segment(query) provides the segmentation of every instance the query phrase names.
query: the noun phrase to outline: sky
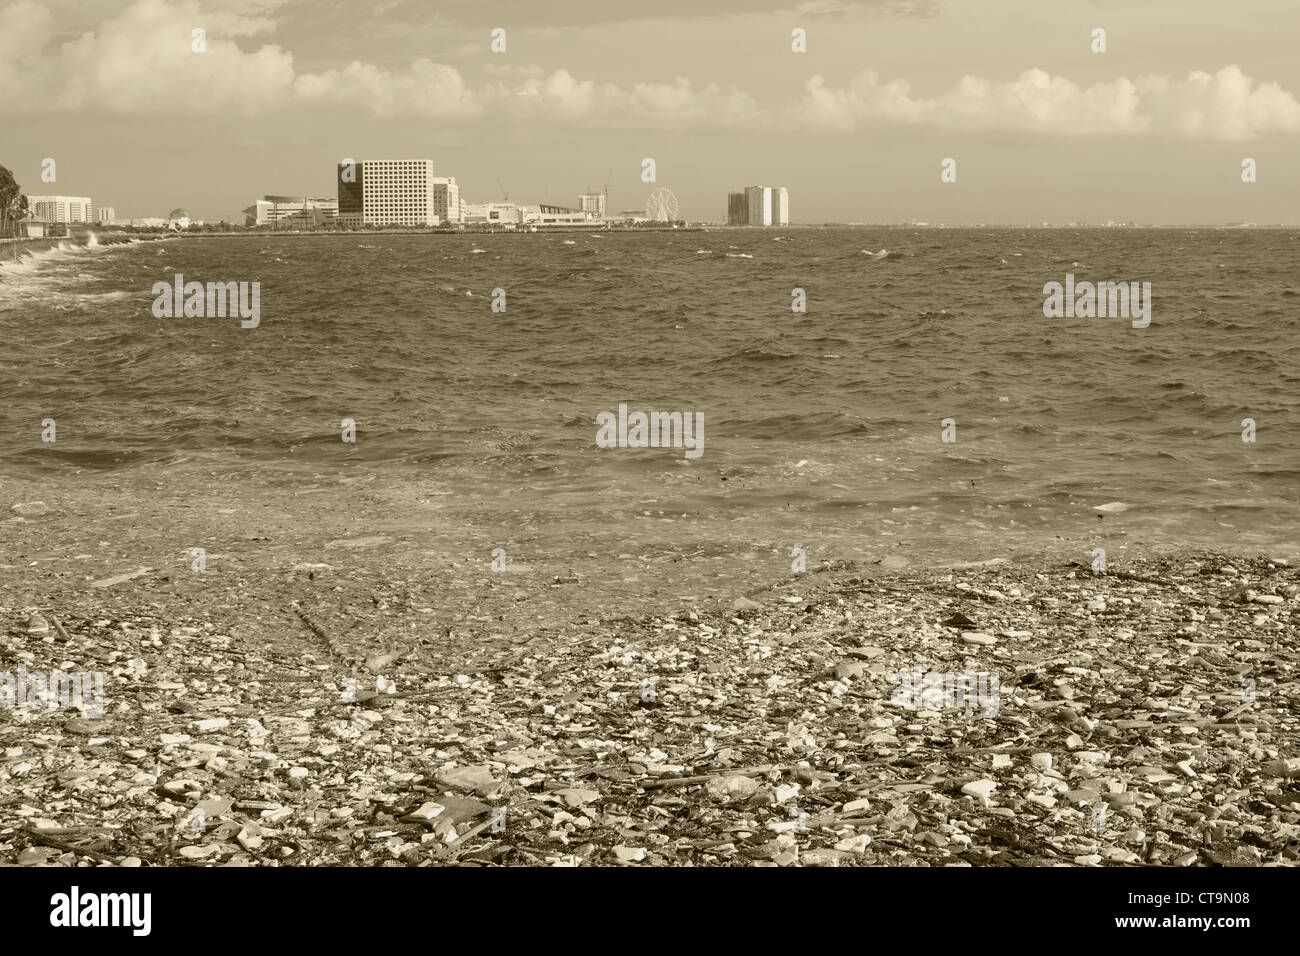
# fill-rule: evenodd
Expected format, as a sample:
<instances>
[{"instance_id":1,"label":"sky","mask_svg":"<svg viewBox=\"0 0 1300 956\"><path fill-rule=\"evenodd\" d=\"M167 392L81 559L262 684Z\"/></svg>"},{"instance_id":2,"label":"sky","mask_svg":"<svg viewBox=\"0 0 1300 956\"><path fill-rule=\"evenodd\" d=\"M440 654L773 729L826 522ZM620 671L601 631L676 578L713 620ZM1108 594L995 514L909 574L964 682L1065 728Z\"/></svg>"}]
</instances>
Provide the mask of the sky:
<instances>
[{"instance_id":1,"label":"sky","mask_svg":"<svg viewBox=\"0 0 1300 956\"><path fill-rule=\"evenodd\" d=\"M652 188L673 189L684 219L724 220L727 191L755 184L786 186L793 222L1061 223L1066 221L1164 223L1300 223L1300 2L1281 0L482 0L0 0L0 158L28 193L90 196L122 217L162 216L178 206L201 219L232 218L265 194L334 196L336 162L351 159L430 158L437 174L455 176L466 199L576 204L579 191L608 184L610 211L643 207ZM41 182L42 160L55 159L55 183ZM955 159L956 182L940 181L944 159ZM641 181L644 158L655 159L655 183ZM1241 182L1246 158L1255 160L1257 182ZM805 31L806 53L792 50L794 30ZM492 30L504 30L505 52L492 50ZM1105 30L1105 52L1094 50L1096 29Z\"/></svg>"}]
</instances>

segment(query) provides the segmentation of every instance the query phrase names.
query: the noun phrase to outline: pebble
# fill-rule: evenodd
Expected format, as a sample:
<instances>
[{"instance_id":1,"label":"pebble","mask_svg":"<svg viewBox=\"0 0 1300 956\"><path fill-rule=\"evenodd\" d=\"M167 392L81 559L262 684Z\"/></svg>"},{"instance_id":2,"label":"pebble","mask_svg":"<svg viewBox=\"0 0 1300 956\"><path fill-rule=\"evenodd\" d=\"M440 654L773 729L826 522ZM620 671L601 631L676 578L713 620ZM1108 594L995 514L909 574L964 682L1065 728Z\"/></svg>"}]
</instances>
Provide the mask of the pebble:
<instances>
[{"instance_id":1,"label":"pebble","mask_svg":"<svg viewBox=\"0 0 1300 956\"><path fill-rule=\"evenodd\" d=\"M961 788L962 793L976 797L983 804L987 804L991 795L993 790L997 787L997 782L987 778L974 781L964 784Z\"/></svg>"},{"instance_id":2,"label":"pebble","mask_svg":"<svg viewBox=\"0 0 1300 956\"><path fill-rule=\"evenodd\" d=\"M1030 764L1036 769L1041 771L1050 770L1053 764L1053 759L1051 754L1046 752L1042 752L1031 755Z\"/></svg>"},{"instance_id":3,"label":"pebble","mask_svg":"<svg viewBox=\"0 0 1300 956\"><path fill-rule=\"evenodd\" d=\"M967 631L962 634L962 640L967 643L981 645L991 645L995 644L997 639L992 635L984 632L974 631Z\"/></svg>"},{"instance_id":4,"label":"pebble","mask_svg":"<svg viewBox=\"0 0 1300 956\"><path fill-rule=\"evenodd\" d=\"M414 822L427 822L432 820L447 809L444 805L430 800L411 813L404 819Z\"/></svg>"},{"instance_id":5,"label":"pebble","mask_svg":"<svg viewBox=\"0 0 1300 956\"><path fill-rule=\"evenodd\" d=\"M49 513L50 508L44 501L38 500L34 501L18 503L11 506L11 511L20 517L26 518L43 516Z\"/></svg>"}]
</instances>

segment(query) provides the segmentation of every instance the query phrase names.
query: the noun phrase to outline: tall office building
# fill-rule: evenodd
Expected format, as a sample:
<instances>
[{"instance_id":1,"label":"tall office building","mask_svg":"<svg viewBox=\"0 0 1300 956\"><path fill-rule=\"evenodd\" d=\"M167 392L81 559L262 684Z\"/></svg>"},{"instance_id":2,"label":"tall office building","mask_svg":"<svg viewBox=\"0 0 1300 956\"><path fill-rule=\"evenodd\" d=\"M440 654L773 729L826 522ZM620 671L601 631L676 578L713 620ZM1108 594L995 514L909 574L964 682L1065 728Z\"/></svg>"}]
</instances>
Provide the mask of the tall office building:
<instances>
[{"instance_id":1,"label":"tall office building","mask_svg":"<svg viewBox=\"0 0 1300 956\"><path fill-rule=\"evenodd\" d=\"M436 180L432 159L380 160L339 165L338 190L339 218L343 224L356 225L358 194L360 199L360 222L366 225L382 226L395 225L440 225L444 217L450 219L451 205L440 216L436 203ZM446 188L454 184L454 180L445 179L439 184ZM449 201L449 191L444 189L444 201Z\"/></svg>"},{"instance_id":2,"label":"tall office building","mask_svg":"<svg viewBox=\"0 0 1300 956\"><path fill-rule=\"evenodd\" d=\"M93 223L93 204L90 197L51 196L34 196L28 196L28 208L30 217L38 221L62 223Z\"/></svg>"},{"instance_id":3,"label":"tall office building","mask_svg":"<svg viewBox=\"0 0 1300 956\"><path fill-rule=\"evenodd\" d=\"M772 199L773 225L784 226L789 225L788 192L787 187L772 187Z\"/></svg>"},{"instance_id":4,"label":"tall office building","mask_svg":"<svg viewBox=\"0 0 1300 956\"><path fill-rule=\"evenodd\" d=\"M435 177L431 180L434 210L439 222L461 223L463 220L459 188L454 177Z\"/></svg>"},{"instance_id":5,"label":"tall office building","mask_svg":"<svg viewBox=\"0 0 1300 956\"><path fill-rule=\"evenodd\" d=\"M727 224L734 226L743 226L749 224L748 213L748 207L744 191L728 193L728 205Z\"/></svg>"},{"instance_id":6,"label":"tall office building","mask_svg":"<svg viewBox=\"0 0 1300 956\"><path fill-rule=\"evenodd\" d=\"M339 163L337 182L338 221L341 226L360 227L363 221L363 201L364 173L361 162Z\"/></svg>"},{"instance_id":7,"label":"tall office building","mask_svg":"<svg viewBox=\"0 0 1300 956\"><path fill-rule=\"evenodd\" d=\"M728 194L728 225L768 226L775 225L783 226L789 224L788 191L785 187L759 186L745 187L744 192L732 192Z\"/></svg>"}]
</instances>

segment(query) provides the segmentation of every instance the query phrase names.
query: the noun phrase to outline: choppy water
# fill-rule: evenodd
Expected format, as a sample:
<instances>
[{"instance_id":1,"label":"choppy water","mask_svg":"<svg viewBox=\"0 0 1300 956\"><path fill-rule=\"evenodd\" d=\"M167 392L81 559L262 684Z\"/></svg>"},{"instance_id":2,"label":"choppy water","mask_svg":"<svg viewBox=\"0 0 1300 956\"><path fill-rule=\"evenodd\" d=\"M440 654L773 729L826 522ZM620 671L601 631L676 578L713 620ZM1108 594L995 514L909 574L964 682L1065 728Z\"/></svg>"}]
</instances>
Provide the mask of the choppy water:
<instances>
[{"instance_id":1,"label":"choppy water","mask_svg":"<svg viewBox=\"0 0 1300 956\"><path fill-rule=\"evenodd\" d=\"M641 234L200 238L52 250L0 268L2 477L56 480L166 468L171 475L240 474L273 486L300 475L351 474L424 482L450 506L507 535L524 514L560 547L610 533L636 547L681 542L802 544L870 552L897 546L979 556L1015 544L1046 547L1093 533L1093 504L1125 502L1124 532L1152 543L1295 548L1300 540L1300 238L1294 231L801 229ZM1067 274L1094 281L1151 281L1155 299L1151 327L1134 330L1124 318L1044 319L1042 286ZM704 413L704 456L688 462L680 449L598 449L595 417L625 402L631 409ZM261 282L261 327L247 331L233 318L154 318L152 286L179 273L188 280ZM357 420L357 444L340 441L342 418ZM58 442L41 443L40 422L57 419ZM790 311L794 287L807 290L807 314ZM1257 421L1258 442L1242 443L1242 418ZM956 420L957 442L939 440L944 418ZM492 289L506 289L506 312L491 312Z\"/></svg>"}]
</instances>

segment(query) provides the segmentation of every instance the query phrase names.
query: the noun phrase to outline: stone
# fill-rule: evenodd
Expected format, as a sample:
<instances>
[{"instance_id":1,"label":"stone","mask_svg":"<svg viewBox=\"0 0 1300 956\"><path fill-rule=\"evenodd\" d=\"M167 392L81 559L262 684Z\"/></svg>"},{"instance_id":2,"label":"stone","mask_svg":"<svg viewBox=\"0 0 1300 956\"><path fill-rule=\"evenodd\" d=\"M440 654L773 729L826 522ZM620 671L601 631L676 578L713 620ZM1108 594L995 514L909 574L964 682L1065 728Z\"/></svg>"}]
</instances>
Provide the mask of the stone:
<instances>
[{"instance_id":1,"label":"stone","mask_svg":"<svg viewBox=\"0 0 1300 956\"><path fill-rule=\"evenodd\" d=\"M433 820L444 812L446 808L443 804L433 801L428 801L412 812L404 818L406 821L420 823L428 822Z\"/></svg>"},{"instance_id":2,"label":"stone","mask_svg":"<svg viewBox=\"0 0 1300 956\"><path fill-rule=\"evenodd\" d=\"M705 785L706 792L714 799L726 803L736 802L753 796L760 788L760 783L755 779L737 774L729 774L710 778Z\"/></svg>"},{"instance_id":3,"label":"stone","mask_svg":"<svg viewBox=\"0 0 1300 956\"><path fill-rule=\"evenodd\" d=\"M50 512L50 507L43 501L37 500L34 501L18 503L11 506L11 511L16 515L20 517L27 518L44 516Z\"/></svg>"},{"instance_id":4,"label":"stone","mask_svg":"<svg viewBox=\"0 0 1300 956\"><path fill-rule=\"evenodd\" d=\"M983 805L987 805L992 792L997 786L997 782L987 778L966 783L961 788L961 792L974 797Z\"/></svg>"},{"instance_id":5,"label":"stone","mask_svg":"<svg viewBox=\"0 0 1300 956\"><path fill-rule=\"evenodd\" d=\"M1051 753L1042 752L1031 755L1030 760L1031 766L1040 771L1051 770L1053 763L1053 759Z\"/></svg>"},{"instance_id":6,"label":"stone","mask_svg":"<svg viewBox=\"0 0 1300 956\"><path fill-rule=\"evenodd\" d=\"M754 611L761 610L762 605L745 597L739 597L733 603L733 610L739 612Z\"/></svg>"},{"instance_id":7,"label":"stone","mask_svg":"<svg viewBox=\"0 0 1300 956\"><path fill-rule=\"evenodd\" d=\"M490 768L485 765L472 765L468 766L442 769L435 774L435 779L444 786L454 790L476 793L480 795L488 795L500 785L493 775Z\"/></svg>"},{"instance_id":8,"label":"stone","mask_svg":"<svg viewBox=\"0 0 1300 956\"><path fill-rule=\"evenodd\" d=\"M991 634L985 632L975 631L966 631L961 636L962 640L967 643L981 645L991 645L996 644L997 639Z\"/></svg>"}]
</instances>

